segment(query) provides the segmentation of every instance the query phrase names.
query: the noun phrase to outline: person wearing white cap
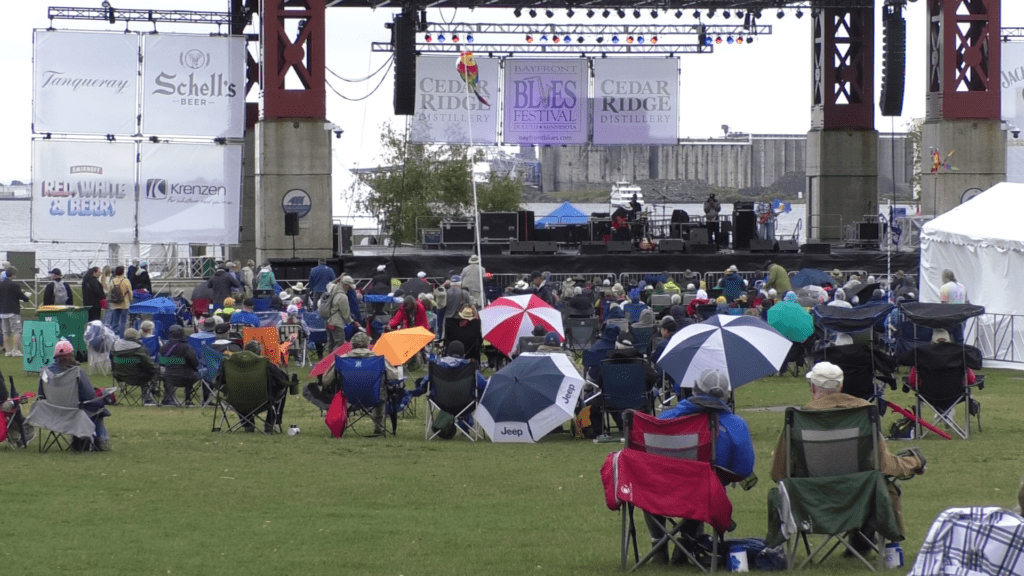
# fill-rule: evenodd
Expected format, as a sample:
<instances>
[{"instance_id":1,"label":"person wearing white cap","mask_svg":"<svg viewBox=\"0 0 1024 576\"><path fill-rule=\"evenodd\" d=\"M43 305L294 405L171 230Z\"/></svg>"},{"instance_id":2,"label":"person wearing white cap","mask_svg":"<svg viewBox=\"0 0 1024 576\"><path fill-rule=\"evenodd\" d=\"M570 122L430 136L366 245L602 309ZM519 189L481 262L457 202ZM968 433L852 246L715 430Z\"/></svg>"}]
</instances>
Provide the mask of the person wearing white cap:
<instances>
[{"instance_id":1,"label":"person wearing white cap","mask_svg":"<svg viewBox=\"0 0 1024 576\"><path fill-rule=\"evenodd\" d=\"M739 416L734 414L727 403L731 393L731 386L728 376L724 373L710 368L702 372L692 384L694 395L677 403L673 408L664 411L659 415L659 419L669 419L704 412L712 412L717 414L718 424L718 434L716 446L715 464L745 478L754 474L755 454L747 423ZM652 536L652 543L656 542L662 533L657 524L664 526L664 518L645 513L645 519ZM683 520L682 533L696 536L701 524L694 520ZM664 563L668 562L667 549L663 547L654 561ZM680 550L673 553L673 562L686 562Z\"/></svg>"},{"instance_id":2,"label":"person wearing white cap","mask_svg":"<svg viewBox=\"0 0 1024 576\"><path fill-rule=\"evenodd\" d=\"M806 375L811 390L812 400L803 408L809 410L828 410L861 407L871 405L868 401L843 393L844 374L841 368L829 362L819 362ZM878 447L881 458L881 472L887 476L902 479L908 479L925 471L926 460L922 452L915 447L901 452L901 456L893 455L888 451L883 435L879 434ZM772 457L771 478L778 482L786 477L787 459L783 429ZM899 525L903 526L901 506L898 491L890 482L889 490ZM860 552L868 551L870 544L861 538L854 538L853 545ZM874 531L860 530L870 540Z\"/></svg>"},{"instance_id":3,"label":"person wearing white cap","mask_svg":"<svg viewBox=\"0 0 1024 576\"><path fill-rule=\"evenodd\" d=\"M475 254L469 257L468 265L461 271L462 283L463 289L469 292L473 300L475 306L480 307L484 304L483 295L482 276L487 271L481 267L479 256Z\"/></svg>"}]
</instances>

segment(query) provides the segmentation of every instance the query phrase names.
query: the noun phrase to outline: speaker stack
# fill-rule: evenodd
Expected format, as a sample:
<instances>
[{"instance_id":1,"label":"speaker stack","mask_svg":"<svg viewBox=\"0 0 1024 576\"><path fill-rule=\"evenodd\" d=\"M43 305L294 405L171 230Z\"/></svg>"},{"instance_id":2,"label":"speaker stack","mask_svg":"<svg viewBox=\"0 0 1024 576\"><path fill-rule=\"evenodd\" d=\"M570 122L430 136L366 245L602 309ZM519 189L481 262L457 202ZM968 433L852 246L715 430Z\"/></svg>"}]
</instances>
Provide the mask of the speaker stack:
<instances>
[{"instance_id":1,"label":"speaker stack","mask_svg":"<svg viewBox=\"0 0 1024 576\"><path fill-rule=\"evenodd\" d=\"M902 6L886 5L883 9L883 53L882 84L880 98L881 115L886 116L901 116L904 97L906 63L906 21L902 14Z\"/></svg>"},{"instance_id":2,"label":"speaker stack","mask_svg":"<svg viewBox=\"0 0 1024 576\"><path fill-rule=\"evenodd\" d=\"M285 215L285 236L295 236L299 235L299 213L287 212Z\"/></svg>"},{"instance_id":3,"label":"speaker stack","mask_svg":"<svg viewBox=\"0 0 1024 576\"><path fill-rule=\"evenodd\" d=\"M733 223L733 248L737 250L748 250L751 246L751 240L756 238L756 217L753 202L734 202Z\"/></svg>"},{"instance_id":4,"label":"speaker stack","mask_svg":"<svg viewBox=\"0 0 1024 576\"><path fill-rule=\"evenodd\" d=\"M395 115L415 115L416 81L416 48L417 14L413 9L396 14L391 26L391 41L394 57L394 97L393 104Z\"/></svg>"}]
</instances>

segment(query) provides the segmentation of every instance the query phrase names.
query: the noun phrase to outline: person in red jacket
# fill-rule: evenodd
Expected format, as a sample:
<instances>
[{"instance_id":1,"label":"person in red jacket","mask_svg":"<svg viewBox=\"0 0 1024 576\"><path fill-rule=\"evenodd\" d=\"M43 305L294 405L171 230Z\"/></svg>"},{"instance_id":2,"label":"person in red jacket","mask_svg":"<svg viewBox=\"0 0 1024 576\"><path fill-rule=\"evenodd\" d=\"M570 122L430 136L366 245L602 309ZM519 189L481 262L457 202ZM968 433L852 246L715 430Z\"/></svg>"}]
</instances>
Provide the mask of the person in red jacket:
<instances>
[{"instance_id":1,"label":"person in red jacket","mask_svg":"<svg viewBox=\"0 0 1024 576\"><path fill-rule=\"evenodd\" d=\"M428 319L424 305L413 296L406 296L401 306L396 312L388 324L387 329L399 329L410 328L417 326L429 330Z\"/></svg>"}]
</instances>

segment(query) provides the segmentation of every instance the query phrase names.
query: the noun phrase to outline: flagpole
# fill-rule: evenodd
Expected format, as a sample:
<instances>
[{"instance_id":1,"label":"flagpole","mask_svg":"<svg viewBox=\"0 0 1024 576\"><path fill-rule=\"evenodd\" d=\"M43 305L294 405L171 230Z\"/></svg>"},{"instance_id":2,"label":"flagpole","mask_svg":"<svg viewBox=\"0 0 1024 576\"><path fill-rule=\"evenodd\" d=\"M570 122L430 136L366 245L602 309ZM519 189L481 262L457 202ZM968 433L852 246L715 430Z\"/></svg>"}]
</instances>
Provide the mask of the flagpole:
<instances>
[{"instance_id":1,"label":"flagpole","mask_svg":"<svg viewBox=\"0 0 1024 576\"><path fill-rule=\"evenodd\" d=\"M469 156L470 162L470 177L473 194L473 205L475 240L476 254L478 258L477 272L481 295L480 308L483 308L486 301L484 294L483 279L483 267L480 232L480 215L478 207L478 197L476 181L474 173L474 169L475 163L471 152ZM462 54L460 53L458 62L464 65L465 71L462 75L466 89L466 119L467 129L469 136L469 144L468 151L472 152L473 138L472 123L469 106L469 98L472 94L468 80L469 74L469 66L462 61Z\"/></svg>"}]
</instances>

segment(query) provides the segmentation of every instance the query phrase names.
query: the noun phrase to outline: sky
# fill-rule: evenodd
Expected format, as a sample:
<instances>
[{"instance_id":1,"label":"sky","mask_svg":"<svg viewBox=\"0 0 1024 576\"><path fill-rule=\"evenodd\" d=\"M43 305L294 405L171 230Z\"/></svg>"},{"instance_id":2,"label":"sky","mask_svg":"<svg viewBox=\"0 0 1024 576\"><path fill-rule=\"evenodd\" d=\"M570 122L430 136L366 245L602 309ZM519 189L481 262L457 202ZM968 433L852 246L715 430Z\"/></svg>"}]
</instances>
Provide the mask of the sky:
<instances>
[{"instance_id":1,"label":"sky","mask_svg":"<svg viewBox=\"0 0 1024 576\"><path fill-rule=\"evenodd\" d=\"M761 37L753 44L716 46L713 54L679 56L681 84L681 138L722 137L724 124L732 131L760 134L803 134L810 128L811 68L811 18L807 15L798 20L791 10L783 20L766 11L758 23L774 26L773 35ZM327 89L327 119L345 129L341 139L333 139L335 164L349 169L376 166L380 160L379 139L380 127L388 122L402 128L406 118L392 115L393 72L382 78L382 72L364 81L341 81L363 79L384 66L391 54L370 52L370 42L388 42L390 35L384 24L391 21L395 9L330 8L327 23L327 78L341 96ZM0 13L0 63L7 79L2 98L4 114L0 115L0 183L31 180L32 29L48 27L47 2L6 2ZM903 131L911 119L925 115L926 35L925 1L910 2L904 13L908 23L906 88L902 118L876 118L876 127L880 132ZM507 10L428 9L429 22L549 22L543 15L533 21L526 15L517 19ZM114 0L114 7L146 9L227 10L228 0ZM78 21L54 21L55 29L124 31L125 23L110 24ZM1024 26L1024 2L1003 0L1003 27ZM666 14L654 21L646 13L638 21L630 15L623 21L613 15L606 23L696 23L689 10L679 21ZM210 33L213 28L163 24L157 27L161 33ZM882 32L880 22L876 26L876 101L880 94ZM568 21L560 10L553 23L573 23L587 20L581 12ZM88 2L61 2L54 5L99 6L99 0ZM131 30L151 31L151 24L132 24ZM710 24L737 23L735 18L725 22L719 14ZM599 15L588 23L601 22ZM876 8L876 19L880 19L880 8Z\"/></svg>"}]
</instances>

